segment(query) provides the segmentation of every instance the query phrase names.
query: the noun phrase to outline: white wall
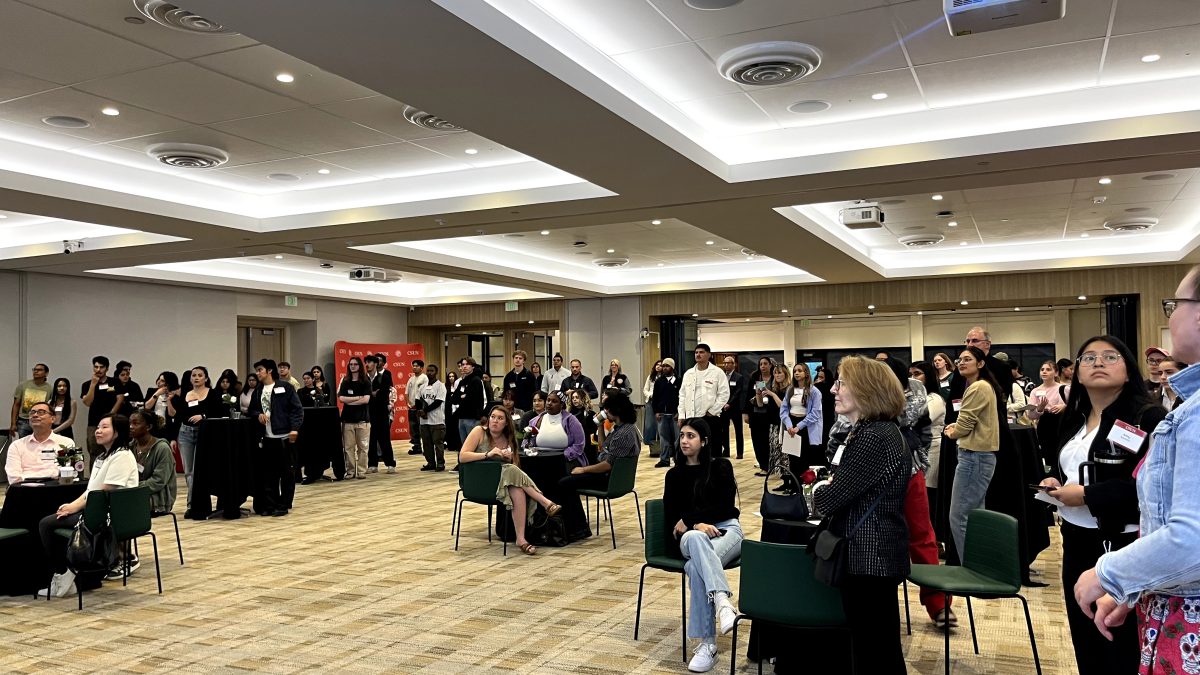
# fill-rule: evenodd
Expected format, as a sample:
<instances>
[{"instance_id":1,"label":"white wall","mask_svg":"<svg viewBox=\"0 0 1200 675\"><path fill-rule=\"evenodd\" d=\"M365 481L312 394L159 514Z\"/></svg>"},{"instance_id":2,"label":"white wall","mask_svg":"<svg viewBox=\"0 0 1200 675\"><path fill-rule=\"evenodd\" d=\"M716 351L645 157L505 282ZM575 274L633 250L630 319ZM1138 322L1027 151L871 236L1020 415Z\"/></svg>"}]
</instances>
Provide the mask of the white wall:
<instances>
[{"instance_id":1,"label":"white wall","mask_svg":"<svg viewBox=\"0 0 1200 675\"><path fill-rule=\"evenodd\" d=\"M32 364L23 353L21 334L21 326L23 322L20 287L20 275L8 272L0 272L0 351L0 392L8 392L19 382L29 377ZM8 414L11 404L8 394L4 394L2 420L3 428L7 429L9 423Z\"/></svg>"},{"instance_id":2,"label":"white wall","mask_svg":"<svg viewBox=\"0 0 1200 675\"><path fill-rule=\"evenodd\" d=\"M786 332L792 330L792 321L782 322L759 323L755 322L744 324L729 323L701 324L698 329L699 341L709 344L715 352L772 351L783 350Z\"/></svg>"},{"instance_id":3,"label":"white wall","mask_svg":"<svg viewBox=\"0 0 1200 675\"><path fill-rule=\"evenodd\" d=\"M607 371L609 360L617 358L633 384L632 401L642 403L641 385L646 374L640 372L642 347L641 302L638 296L567 301L566 326L561 333L565 343L563 353L567 360L576 358L582 361L584 374L594 379L598 388Z\"/></svg>"}]
</instances>

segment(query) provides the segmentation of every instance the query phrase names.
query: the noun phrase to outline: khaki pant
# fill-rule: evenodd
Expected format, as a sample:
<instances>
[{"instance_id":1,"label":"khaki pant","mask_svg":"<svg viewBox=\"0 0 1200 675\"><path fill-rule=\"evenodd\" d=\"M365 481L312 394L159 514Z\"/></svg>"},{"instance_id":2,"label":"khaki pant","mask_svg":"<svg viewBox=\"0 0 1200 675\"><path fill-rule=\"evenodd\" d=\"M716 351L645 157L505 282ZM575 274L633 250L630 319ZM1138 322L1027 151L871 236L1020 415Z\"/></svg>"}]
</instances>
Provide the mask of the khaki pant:
<instances>
[{"instance_id":1,"label":"khaki pant","mask_svg":"<svg viewBox=\"0 0 1200 675\"><path fill-rule=\"evenodd\" d=\"M354 478L366 475L368 464L368 452L370 440L370 424L366 422L358 423L342 423L343 446L346 466L346 478Z\"/></svg>"}]
</instances>

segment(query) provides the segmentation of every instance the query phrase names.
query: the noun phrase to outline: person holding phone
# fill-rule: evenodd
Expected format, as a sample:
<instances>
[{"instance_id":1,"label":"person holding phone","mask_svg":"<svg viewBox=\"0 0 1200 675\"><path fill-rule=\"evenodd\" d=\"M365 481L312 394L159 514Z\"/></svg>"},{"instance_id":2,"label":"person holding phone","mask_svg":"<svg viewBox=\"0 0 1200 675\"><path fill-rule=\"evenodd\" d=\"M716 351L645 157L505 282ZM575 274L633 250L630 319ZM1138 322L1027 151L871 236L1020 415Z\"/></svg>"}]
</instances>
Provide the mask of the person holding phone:
<instances>
[{"instance_id":1,"label":"person holding phone","mask_svg":"<svg viewBox=\"0 0 1200 675\"><path fill-rule=\"evenodd\" d=\"M723 566L740 556L743 533L738 518L740 513L735 504L738 492L732 464L727 458L715 456L711 430L704 418L691 418L681 424L676 464L666 473L663 495L665 522L671 536L668 541L677 543L685 564L685 572L691 587L691 598L687 629L687 637L699 640L687 669L692 672L708 672L715 664L717 652L714 621L719 622L722 635L732 630L738 612L732 601L732 594Z\"/></svg>"}]
</instances>

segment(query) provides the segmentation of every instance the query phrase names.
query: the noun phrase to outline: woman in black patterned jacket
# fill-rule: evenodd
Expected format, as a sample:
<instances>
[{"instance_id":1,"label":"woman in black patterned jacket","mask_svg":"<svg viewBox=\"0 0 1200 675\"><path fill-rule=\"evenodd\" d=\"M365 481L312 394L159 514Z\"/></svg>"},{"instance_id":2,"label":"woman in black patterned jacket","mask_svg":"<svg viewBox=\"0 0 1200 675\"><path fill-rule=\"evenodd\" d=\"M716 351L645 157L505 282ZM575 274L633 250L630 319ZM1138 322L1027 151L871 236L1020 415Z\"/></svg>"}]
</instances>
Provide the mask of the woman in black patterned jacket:
<instances>
[{"instance_id":1,"label":"woman in black patterned jacket","mask_svg":"<svg viewBox=\"0 0 1200 675\"><path fill-rule=\"evenodd\" d=\"M848 418L852 425L845 445L834 460L837 469L829 484L819 485L813 495L816 508L830 518L830 531L847 539L848 569L841 590L844 610L854 635L854 659L861 669L870 664L870 673L907 673L900 638L899 609L896 588L909 571L908 532L904 515L904 500L912 462L895 420L905 411L905 396L897 380L887 365L859 356L844 357L839 366L840 378L833 387L836 412Z\"/></svg>"}]
</instances>

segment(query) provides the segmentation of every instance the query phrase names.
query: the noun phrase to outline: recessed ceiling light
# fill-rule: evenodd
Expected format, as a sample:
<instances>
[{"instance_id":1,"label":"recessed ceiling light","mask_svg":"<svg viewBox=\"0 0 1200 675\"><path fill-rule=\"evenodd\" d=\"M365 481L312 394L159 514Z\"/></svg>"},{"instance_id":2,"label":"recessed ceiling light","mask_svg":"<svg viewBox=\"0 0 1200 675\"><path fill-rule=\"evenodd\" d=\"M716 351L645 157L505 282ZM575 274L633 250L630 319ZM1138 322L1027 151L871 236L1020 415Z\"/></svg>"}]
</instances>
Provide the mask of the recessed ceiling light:
<instances>
[{"instance_id":1,"label":"recessed ceiling light","mask_svg":"<svg viewBox=\"0 0 1200 675\"><path fill-rule=\"evenodd\" d=\"M1142 177L1142 180L1151 181L1159 181L1168 180L1174 178L1176 174L1166 173L1158 173L1147 175Z\"/></svg>"},{"instance_id":2,"label":"recessed ceiling light","mask_svg":"<svg viewBox=\"0 0 1200 675\"><path fill-rule=\"evenodd\" d=\"M609 248L610 249L606 249L606 252L612 254L610 253L615 253L615 249Z\"/></svg>"},{"instance_id":3,"label":"recessed ceiling light","mask_svg":"<svg viewBox=\"0 0 1200 675\"><path fill-rule=\"evenodd\" d=\"M294 174L286 173L273 173L268 175L269 179L282 182L292 182L300 180L300 177Z\"/></svg>"},{"instance_id":4,"label":"recessed ceiling light","mask_svg":"<svg viewBox=\"0 0 1200 675\"><path fill-rule=\"evenodd\" d=\"M293 75L285 72L281 72L276 75L275 78L278 82L285 83L292 83L295 79Z\"/></svg>"},{"instance_id":5,"label":"recessed ceiling light","mask_svg":"<svg viewBox=\"0 0 1200 675\"><path fill-rule=\"evenodd\" d=\"M531 325L535 323L535 321L533 320L529 320L527 323Z\"/></svg>"},{"instance_id":6,"label":"recessed ceiling light","mask_svg":"<svg viewBox=\"0 0 1200 675\"><path fill-rule=\"evenodd\" d=\"M657 267L663 267L664 265L664 263L660 263L662 262L656 264Z\"/></svg>"},{"instance_id":7,"label":"recessed ceiling light","mask_svg":"<svg viewBox=\"0 0 1200 675\"><path fill-rule=\"evenodd\" d=\"M923 311L919 310L917 313L917 315L923 315Z\"/></svg>"},{"instance_id":8,"label":"recessed ceiling light","mask_svg":"<svg viewBox=\"0 0 1200 675\"><path fill-rule=\"evenodd\" d=\"M960 246L967 246L968 244L969 243L964 241L959 243Z\"/></svg>"},{"instance_id":9,"label":"recessed ceiling light","mask_svg":"<svg viewBox=\"0 0 1200 675\"><path fill-rule=\"evenodd\" d=\"M969 305L969 301L965 300L961 300L963 301L960 301L960 305L965 306Z\"/></svg>"},{"instance_id":10,"label":"recessed ceiling light","mask_svg":"<svg viewBox=\"0 0 1200 675\"><path fill-rule=\"evenodd\" d=\"M949 221L947 224L948 227L956 227L958 226L958 222L956 221Z\"/></svg>"},{"instance_id":11,"label":"recessed ceiling light","mask_svg":"<svg viewBox=\"0 0 1200 675\"><path fill-rule=\"evenodd\" d=\"M1087 300L1087 296L1085 295L1081 295L1076 298L1081 301L1085 301Z\"/></svg>"},{"instance_id":12,"label":"recessed ceiling light","mask_svg":"<svg viewBox=\"0 0 1200 675\"><path fill-rule=\"evenodd\" d=\"M650 221L652 225L660 225L662 224L662 220L658 219L655 219Z\"/></svg>"},{"instance_id":13,"label":"recessed ceiling light","mask_svg":"<svg viewBox=\"0 0 1200 675\"><path fill-rule=\"evenodd\" d=\"M1112 183L1112 179L1109 177L1103 177L1098 180L1099 185L1108 185Z\"/></svg>"},{"instance_id":14,"label":"recessed ceiling light","mask_svg":"<svg viewBox=\"0 0 1200 675\"><path fill-rule=\"evenodd\" d=\"M323 175L327 175L331 173L332 172L328 169L322 168L323 169L318 169L317 173Z\"/></svg>"},{"instance_id":15,"label":"recessed ceiling light","mask_svg":"<svg viewBox=\"0 0 1200 675\"><path fill-rule=\"evenodd\" d=\"M1082 238L1089 238L1090 236L1090 234L1085 232L1083 233L1081 233L1080 236Z\"/></svg>"},{"instance_id":16,"label":"recessed ceiling light","mask_svg":"<svg viewBox=\"0 0 1200 675\"><path fill-rule=\"evenodd\" d=\"M782 309L781 312L784 313L788 313L788 310L786 309Z\"/></svg>"},{"instance_id":17,"label":"recessed ceiling light","mask_svg":"<svg viewBox=\"0 0 1200 675\"><path fill-rule=\"evenodd\" d=\"M128 16L123 19L126 23L129 23L135 25L140 25L145 24L145 20L141 17L133 16Z\"/></svg>"},{"instance_id":18,"label":"recessed ceiling light","mask_svg":"<svg viewBox=\"0 0 1200 675\"><path fill-rule=\"evenodd\" d=\"M1017 312L1021 311L1021 308L1019 307L1014 307L1014 311L1018 311Z\"/></svg>"},{"instance_id":19,"label":"recessed ceiling light","mask_svg":"<svg viewBox=\"0 0 1200 675\"><path fill-rule=\"evenodd\" d=\"M788 106L787 111L797 114L810 114L822 112L830 108L831 104L827 101L821 100L802 100Z\"/></svg>"},{"instance_id":20,"label":"recessed ceiling light","mask_svg":"<svg viewBox=\"0 0 1200 675\"><path fill-rule=\"evenodd\" d=\"M110 106L102 109L101 111L103 115L110 116L119 116L121 112L117 108Z\"/></svg>"},{"instance_id":21,"label":"recessed ceiling light","mask_svg":"<svg viewBox=\"0 0 1200 675\"><path fill-rule=\"evenodd\" d=\"M1152 63L1160 60L1161 56L1157 54L1148 54L1141 57L1141 61L1144 63Z\"/></svg>"},{"instance_id":22,"label":"recessed ceiling light","mask_svg":"<svg viewBox=\"0 0 1200 675\"><path fill-rule=\"evenodd\" d=\"M883 100L888 98L888 94L885 92L879 92L871 95L872 100Z\"/></svg>"},{"instance_id":23,"label":"recessed ceiling light","mask_svg":"<svg viewBox=\"0 0 1200 675\"><path fill-rule=\"evenodd\" d=\"M939 194L933 194L931 198L935 201L940 201L944 199L943 195Z\"/></svg>"},{"instance_id":24,"label":"recessed ceiling light","mask_svg":"<svg viewBox=\"0 0 1200 675\"><path fill-rule=\"evenodd\" d=\"M465 154L472 155L478 154L478 149L474 148L468 148L464 150Z\"/></svg>"},{"instance_id":25,"label":"recessed ceiling light","mask_svg":"<svg viewBox=\"0 0 1200 675\"><path fill-rule=\"evenodd\" d=\"M540 231L540 234L544 236L548 236L550 233L550 231L548 230L544 230Z\"/></svg>"},{"instance_id":26,"label":"recessed ceiling light","mask_svg":"<svg viewBox=\"0 0 1200 675\"><path fill-rule=\"evenodd\" d=\"M725 9L740 3L743 0L685 0L685 4L689 7L695 9L708 11Z\"/></svg>"},{"instance_id":27,"label":"recessed ceiling light","mask_svg":"<svg viewBox=\"0 0 1200 675\"><path fill-rule=\"evenodd\" d=\"M1000 222L1009 222L1009 219L1005 218L1000 219Z\"/></svg>"},{"instance_id":28,"label":"recessed ceiling light","mask_svg":"<svg viewBox=\"0 0 1200 675\"><path fill-rule=\"evenodd\" d=\"M722 249L721 247L721 251L728 251L731 249L727 247L723 247Z\"/></svg>"},{"instance_id":29,"label":"recessed ceiling light","mask_svg":"<svg viewBox=\"0 0 1200 675\"><path fill-rule=\"evenodd\" d=\"M455 327L461 327L462 325L461 323L457 323L456 322Z\"/></svg>"},{"instance_id":30,"label":"recessed ceiling light","mask_svg":"<svg viewBox=\"0 0 1200 675\"><path fill-rule=\"evenodd\" d=\"M871 304L870 303L867 307L868 310L873 310L877 307L875 305Z\"/></svg>"},{"instance_id":31,"label":"recessed ceiling light","mask_svg":"<svg viewBox=\"0 0 1200 675\"><path fill-rule=\"evenodd\" d=\"M275 255L274 258L278 260L280 260L284 258L284 256L282 255Z\"/></svg>"},{"instance_id":32,"label":"recessed ceiling light","mask_svg":"<svg viewBox=\"0 0 1200 675\"><path fill-rule=\"evenodd\" d=\"M713 245L715 242L712 240L706 240L705 243L707 245Z\"/></svg>"},{"instance_id":33,"label":"recessed ceiling light","mask_svg":"<svg viewBox=\"0 0 1200 675\"><path fill-rule=\"evenodd\" d=\"M0 215L0 219L5 219L9 216L1 214Z\"/></svg>"},{"instance_id":34,"label":"recessed ceiling light","mask_svg":"<svg viewBox=\"0 0 1200 675\"><path fill-rule=\"evenodd\" d=\"M832 319L833 317L833 315L827 315L827 319Z\"/></svg>"},{"instance_id":35,"label":"recessed ceiling light","mask_svg":"<svg viewBox=\"0 0 1200 675\"><path fill-rule=\"evenodd\" d=\"M443 283L444 281L444 279L436 279L436 283Z\"/></svg>"},{"instance_id":36,"label":"recessed ceiling light","mask_svg":"<svg viewBox=\"0 0 1200 675\"><path fill-rule=\"evenodd\" d=\"M696 313L694 313L690 316L694 317L698 317L698 314Z\"/></svg>"},{"instance_id":37,"label":"recessed ceiling light","mask_svg":"<svg viewBox=\"0 0 1200 675\"><path fill-rule=\"evenodd\" d=\"M750 322L750 319L748 318L743 320L746 322Z\"/></svg>"}]
</instances>

